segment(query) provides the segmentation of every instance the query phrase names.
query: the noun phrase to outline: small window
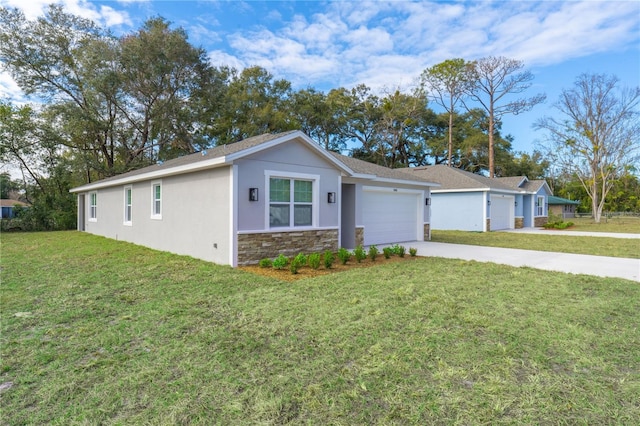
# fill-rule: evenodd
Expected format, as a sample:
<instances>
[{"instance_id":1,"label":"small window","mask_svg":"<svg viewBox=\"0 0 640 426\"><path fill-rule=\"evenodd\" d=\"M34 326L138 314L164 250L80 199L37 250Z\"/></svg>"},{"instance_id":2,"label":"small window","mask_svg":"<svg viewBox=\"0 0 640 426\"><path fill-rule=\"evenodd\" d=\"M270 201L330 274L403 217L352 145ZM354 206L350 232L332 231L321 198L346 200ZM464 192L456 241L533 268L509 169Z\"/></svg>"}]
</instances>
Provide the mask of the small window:
<instances>
[{"instance_id":1,"label":"small window","mask_svg":"<svg viewBox=\"0 0 640 426\"><path fill-rule=\"evenodd\" d=\"M132 225L132 189L131 185L124 188L124 225Z\"/></svg>"},{"instance_id":2,"label":"small window","mask_svg":"<svg viewBox=\"0 0 640 426\"><path fill-rule=\"evenodd\" d=\"M269 178L269 223L270 227L291 227L312 226L313 222L313 181L309 180L300 180L274 177Z\"/></svg>"},{"instance_id":3,"label":"small window","mask_svg":"<svg viewBox=\"0 0 640 426\"><path fill-rule=\"evenodd\" d=\"M97 192L93 192L89 193L89 221L96 222L97 220Z\"/></svg>"},{"instance_id":4,"label":"small window","mask_svg":"<svg viewBox=\"0 0 640 426\"><path fill-rule=\"evenodd\" d=\"M539 196L537 197L536 206L536 216L544 216L544 209L545 197L543 196Z\"/></svg>"},{"instance_id":5,"label":"small window","mask_svg":"<svg viewBox=\"0 0 640 426\"><path fill-rule=\"evenodd\" d=\"M152 206L151 219L162 219L162 195L161 182L152 182Z\"/></svg>"}]
</instances>

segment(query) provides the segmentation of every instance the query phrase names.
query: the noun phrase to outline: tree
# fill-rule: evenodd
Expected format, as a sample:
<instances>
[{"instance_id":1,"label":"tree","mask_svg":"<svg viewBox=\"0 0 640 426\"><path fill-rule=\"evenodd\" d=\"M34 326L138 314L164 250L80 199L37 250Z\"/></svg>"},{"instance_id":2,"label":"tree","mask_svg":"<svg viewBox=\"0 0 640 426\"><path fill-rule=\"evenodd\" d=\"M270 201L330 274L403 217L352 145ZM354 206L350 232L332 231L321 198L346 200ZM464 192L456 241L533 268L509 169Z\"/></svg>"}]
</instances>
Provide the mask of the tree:
<instances>
[{"instance_id":1,"label":"tree","mask_svg":"<svg viewBox=\"0 0 640 426\"><path fill-rule=\"evenodd\" d=\"M455 59L450 59L426 69L421 75L422 85L426 90L428 98L432 100L445 109L448 115L448 135L447 164L450 168L453 164L453 129L455 110L457 104L465 93L467 91L470 80L469 70L472 65L463 59L457 58Z\"/></svg>"},{"instance_id":2,"label":"tree","mask_svg":"<svg viewBox=\"0 0 640 426\"><path fill-rule=\"evenodd\" d=\"M576 175L585 189L591 201L592 213L595 222L599 224L607 195L615 182L624 172L628 166L637 165L640 160L640 113L637 109L640 103L640 87L630 88L618 88L618 77L601 74L582 74L576 80L573 89L564 89L554 107L561 115L541 118L536 124L536 129L547 130L546 147L555 164Z\"/></svg>"},{"instance_id":3,"label":"tree","mask_svg":"<svg viewBox=\"0 0 640 426\"><path fill-rule=\"evenodd\" d=\"M503 57L496 57L490 56L474 61L471 73L472 84L469 86L468 93L472 100L477 101L488 114L489 123L488 136L489 142L488 146L489 172L489 177L493 178L495 174L494 153L494 129L497 123L501 122L503 116L507 114L518 114L529 110L534 106L546 99L546 95L538 94L530 98L521 98L509 101L505 99L508 95L522 93L531 86L531 82L534 78L532 73L528 71L522 71L524 62Z\"/></svg>"}]
</instances>

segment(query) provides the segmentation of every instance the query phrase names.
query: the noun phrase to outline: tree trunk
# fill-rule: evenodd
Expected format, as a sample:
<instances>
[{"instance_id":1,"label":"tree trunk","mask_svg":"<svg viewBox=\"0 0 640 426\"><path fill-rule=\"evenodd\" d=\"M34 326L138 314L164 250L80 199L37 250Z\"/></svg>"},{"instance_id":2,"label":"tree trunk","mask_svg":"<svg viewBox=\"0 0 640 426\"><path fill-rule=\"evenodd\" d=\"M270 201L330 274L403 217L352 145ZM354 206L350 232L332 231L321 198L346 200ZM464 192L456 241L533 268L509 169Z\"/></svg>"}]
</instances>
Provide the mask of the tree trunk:
<instances>
[{"instance_id":1,"label":"tree trunk","mask_svg":"<svg viewBox=\"0 0 640 426\"><path fill-rule=\"evenodd\" d=\"M452 168L452 155L453 145L452 138L453 116L453 109L451 109L449 113L449 133L448 138L449 136L448 143L448 166Z\"/></svg>"}]
</instances>

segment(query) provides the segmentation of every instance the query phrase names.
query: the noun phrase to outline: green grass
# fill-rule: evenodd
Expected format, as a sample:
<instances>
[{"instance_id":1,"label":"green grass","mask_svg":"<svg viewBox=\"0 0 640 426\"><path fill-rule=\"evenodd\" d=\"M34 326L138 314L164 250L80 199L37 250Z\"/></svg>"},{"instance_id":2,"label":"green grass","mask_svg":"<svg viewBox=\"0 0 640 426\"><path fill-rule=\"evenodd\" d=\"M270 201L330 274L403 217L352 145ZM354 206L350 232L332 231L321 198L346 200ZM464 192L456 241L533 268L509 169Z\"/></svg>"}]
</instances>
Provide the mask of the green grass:
<instances>
[{"instance_id":1,"label":"green grass","mask_svg":"<svg viewBox=\"0 0 640 426\"><path fill-rule=\"evenodd\" d=\"M0 391L3 424L347 424L636 424L640 414L640 287L634 282L454 260L425 258L286 283L203 262L77 232L2 234L1 350Z\"/></svg>"},{"instance_id":2,"label":"green grass","mask_svg":"<svg viewBox=\"0 0 640 426\"><path fill-rule=\"evenodd\" d=\"M499 232L472 232L432 230L432 241L437 242L511 248L592 255L628 258L640 258L640 239L628 239L605 237L592 237L549 235Z\"/></svg>"},{"instance_id":3,"label":"green grass","mask_svg":"<svg viewBox=\"0 0 640 426\"><path fill-rule=\"evenodd\" d=\"M576 218L568 219L566 220L574 223L573 227L566 229L568 230L592 232L603 232L626 233L640 233L640 217L625 216L608 218L603 217L600 223L594 223L592 218Z\"/></svg>"}]
</instances>

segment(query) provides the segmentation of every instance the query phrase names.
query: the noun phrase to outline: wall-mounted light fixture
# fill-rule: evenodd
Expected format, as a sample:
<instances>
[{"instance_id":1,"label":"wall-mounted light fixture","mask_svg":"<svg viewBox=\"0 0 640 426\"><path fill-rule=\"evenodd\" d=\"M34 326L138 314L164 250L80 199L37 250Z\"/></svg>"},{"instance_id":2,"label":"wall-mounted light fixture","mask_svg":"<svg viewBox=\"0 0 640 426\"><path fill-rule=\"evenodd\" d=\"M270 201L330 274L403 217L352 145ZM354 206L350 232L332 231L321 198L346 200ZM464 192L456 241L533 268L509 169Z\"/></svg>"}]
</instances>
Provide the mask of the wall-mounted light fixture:
<instances>
[{"instance_id":1,"label":"wall-mounted light fixture","mask_svg":"<svg viewBox=\"0 0 640 426\"><path fill-rule=\"evenodd\" d=\"M491 206L489 205L491 205L491 201L489 200L487 200L487 205Z\"/></svg>"},{"instance_id":2,"label":"wall-mounted light fixture","mask_svg":"<svg viewBox=\"0 0 640 426\"><path fill-rule=\"evenodd\" d=\"M515 202L515 207L519 206L518 205L518 203L516 200Z\"/></svg>"},{"instance_id":3,"label":"wall-mounted light fixture","mask_svg":"<svg viewBox=\"0 0 640 426\"><path fill-rule=\"evenodd\" d=\"M328 195L327 199L328 203L336 203L336 193L334 192L328 192Z\"/></svg>"},{"instance_id":4,"label":"wall-mounted light fixture","mask_svg":"<svg viewBox=\"0 0 640 426\"><path fill-rule=\"evenodd\" d=\"M259 199L259 192L258 188L249 188L249 201L258 201Z\"/></svg>"},{"instance_id":5,"label":"wall-mounted light fixture","mask_svg":"<svg viewBox=\"0 0 640 426\"><path fill-rule=\"evenodd\" d=\"M431 200L428 196L426 199L425 197L425 205L429 206L431 204Z\"/></svg>"}]
</instances>

